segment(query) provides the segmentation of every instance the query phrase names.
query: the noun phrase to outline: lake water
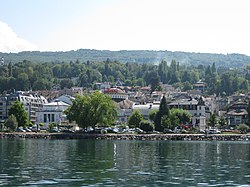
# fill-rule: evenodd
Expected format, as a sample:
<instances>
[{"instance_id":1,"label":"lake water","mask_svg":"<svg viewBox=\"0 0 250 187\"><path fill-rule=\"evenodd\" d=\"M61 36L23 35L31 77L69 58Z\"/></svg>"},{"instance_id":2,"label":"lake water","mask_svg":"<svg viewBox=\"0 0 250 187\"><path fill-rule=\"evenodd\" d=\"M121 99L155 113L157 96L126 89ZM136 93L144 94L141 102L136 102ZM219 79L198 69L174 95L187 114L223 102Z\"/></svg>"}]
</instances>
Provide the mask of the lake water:
<instances>
[{"instance_id":1,"label":"lake water","mask_svg":"<svg viewBox=\"0 0 250 187\"><path fill-rule=\"evenodd\" d=\"M0 186L106 186L250 186L250 142L220 142L212 141L208 142L160 141L117 141L95 140L63 140L21 139L20 140L0 139Z\"/></svg>"}]
</instances>

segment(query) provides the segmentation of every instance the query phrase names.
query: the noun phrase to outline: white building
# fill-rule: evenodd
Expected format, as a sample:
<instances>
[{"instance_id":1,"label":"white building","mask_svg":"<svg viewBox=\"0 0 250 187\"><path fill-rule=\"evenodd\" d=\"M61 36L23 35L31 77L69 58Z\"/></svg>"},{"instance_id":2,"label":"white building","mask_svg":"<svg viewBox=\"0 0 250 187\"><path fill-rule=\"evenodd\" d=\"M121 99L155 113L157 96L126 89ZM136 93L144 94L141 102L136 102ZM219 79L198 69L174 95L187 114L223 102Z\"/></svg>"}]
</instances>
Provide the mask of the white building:
<instances>
[{"instance_id":1,"label":"white building","mask_svg":"<svg viewBox=\"0 0 250 187\"><path fill-rule=\"evenodd\" d=\"M161 105L158 104L149 103L145 104L134 104L132 108L134 112L136 110L140 111L140 112L146 120L147 118L148 120L148 115L151 110L159 110L159 106Z\"/></svg>"},{"instance_id":2,"label":"white building","mask_svg":"<svg viewBox=\"0 0 250 187\"><path fill-rule=\"evenodd\" d=\"M61 101L56 101L54 102L48 103L43 105L43 106L40 110L36 112L36 123L41 123L45 124L45 128L48 128L48 125L51 123L55 123L60 124L65 122L66 120L66 116L64 113L64 112L70 105L65 103Z\"/></svg>"},{"instance_id":3,"label":"white building","mask_svg":"<svg viewBox=\"0 0 250 187\"><path fill-rule=\"evenodd\" d=\"M190 98L191 99L181 99L173 102L167 105L171 108L170 109L174 108L178 108L183 109L189 111L192 116L192 123L193 127L199 127L199 130L205 130L206 128L206 112L205 107L206 109L205 103L202 98L201 96L198 100Z\"/></svg>"}]
</instances>

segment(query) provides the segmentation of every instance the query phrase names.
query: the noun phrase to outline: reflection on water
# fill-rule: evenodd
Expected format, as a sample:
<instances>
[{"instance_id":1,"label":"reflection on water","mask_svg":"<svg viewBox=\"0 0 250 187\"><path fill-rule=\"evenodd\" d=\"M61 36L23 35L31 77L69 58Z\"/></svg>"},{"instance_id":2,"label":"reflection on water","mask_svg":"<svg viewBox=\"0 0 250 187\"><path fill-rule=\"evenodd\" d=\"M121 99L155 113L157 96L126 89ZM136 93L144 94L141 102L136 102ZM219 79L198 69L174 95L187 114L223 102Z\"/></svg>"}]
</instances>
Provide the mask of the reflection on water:
<instances>
[{"instance_id":1,"label":"reflection on water","mask_svg":"<svg viewBox=\"0 0 250 187\"><path fill-rule=\"evenodd\" d=\"M45 186L49 185L62 186L82 186L87 185L104 186L108 185L115 186L189 186L238 186L242 185L249 186L250 182L250 142L190 142L178 141L174 142L168 141L120 141L88 140L9 140L2 139L0 143L0 185L7 186Z\"/></svg>"}]
</instances>

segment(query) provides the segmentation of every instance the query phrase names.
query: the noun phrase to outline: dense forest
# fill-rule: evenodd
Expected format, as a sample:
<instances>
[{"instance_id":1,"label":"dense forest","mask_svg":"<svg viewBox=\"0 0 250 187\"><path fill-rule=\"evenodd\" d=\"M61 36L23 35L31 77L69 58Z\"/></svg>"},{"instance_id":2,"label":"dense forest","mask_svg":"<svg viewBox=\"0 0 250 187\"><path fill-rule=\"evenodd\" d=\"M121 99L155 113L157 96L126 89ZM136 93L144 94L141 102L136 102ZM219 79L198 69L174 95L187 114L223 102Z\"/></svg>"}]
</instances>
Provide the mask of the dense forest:
<instances>
[{"instance_id":1,"label":"dense forest","mask_svg":"<svg viewBox=\"0 0 250 187\"><path fill-rule=\"evenodd\" d=\"M46 62L42 63L38 62L33 62L25 60L18 63L6 63L0 67L0 92L9 92L14 89L17 90L51 90L55 85L59 85L61 89L65 88L69 88L73 86L78 86L95 89L95 83L100 82L109 82L113 84L118 80L122 81L125 86L146 86L151 85L152 91L160 88L158 83L169 84L184 91L192 89L194 83L201 80L207 83L207 94L220 94L229 95L240 91L244 92L249 90L250 71L250 66L246 66L238 69L234 68L216 67L215 63L207 66L201 65L196 66L186 65L182 65L178 62L173 60L169 63L163 59L157 66L153 63L123 63L106 59L105 61L97 62L82 62L78 60L67 62Z\"/></svg>"},{"instance_id":2,"label":"dense forest","mask_svg":"<svg viewBox=\"0 0 250 187\"><path fill-rule=\"evenodd\" d=\"M82 62L88 62L86 61L95 62L99 62L104 61L108 58L112 61L118 61L124 63L151 63L158 64L162 59L170 63L173 58L181 64L198 66L200 64L207 66L215 63L217 67L241 67L250 64L250 57L245 55L237 54L226 54L228 55L220 54L199 53L177 52L166 51L140 50L129 51L127 50L118 51L98 50L84 49L80 49L76 51L58 52L41 52L37 51L31 52L9 53L0 53L0 57L3 57L7 63L11 62L13 63L17 63L21 61L26 60L34 62L67 62L79 60Z\"/></svg>"}]
</instances>

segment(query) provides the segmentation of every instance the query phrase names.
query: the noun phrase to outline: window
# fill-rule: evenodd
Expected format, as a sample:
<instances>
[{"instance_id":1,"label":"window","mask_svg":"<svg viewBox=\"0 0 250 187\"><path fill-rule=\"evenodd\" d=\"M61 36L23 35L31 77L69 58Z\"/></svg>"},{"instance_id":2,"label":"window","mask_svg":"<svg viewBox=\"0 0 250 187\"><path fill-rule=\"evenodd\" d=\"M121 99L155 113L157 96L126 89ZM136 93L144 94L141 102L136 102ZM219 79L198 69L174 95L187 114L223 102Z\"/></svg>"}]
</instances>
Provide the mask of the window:
<instances>
[{"instance_id":1,"label":"window","mask_svg":"<svg viewBox=\"0 0 250 187\"><path fill-rule=\"evenodd\" d=\"M47 116L48 115L44 114L44 118L42 119L44 119L44 123L48 122L47 121Z\"/></svg>"},{"instance_id":2,"label":"window","mask_svg":"<svg viewBox=\"0 0 250 187\"><path fill-rule=\"evenodd\" d=\"M52 120L50 121L55 122L55 114L52 114Z\"/></svg>"}]
</instances>

